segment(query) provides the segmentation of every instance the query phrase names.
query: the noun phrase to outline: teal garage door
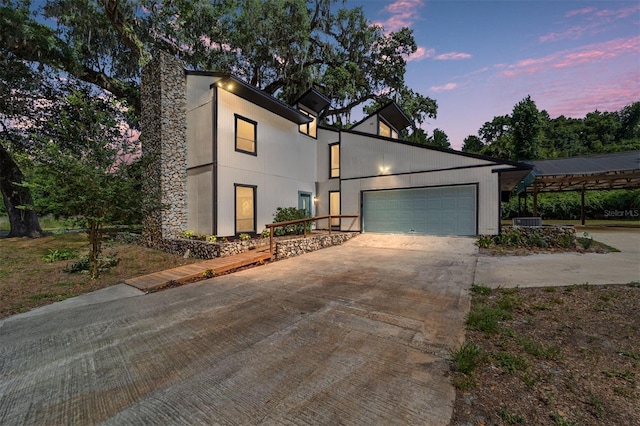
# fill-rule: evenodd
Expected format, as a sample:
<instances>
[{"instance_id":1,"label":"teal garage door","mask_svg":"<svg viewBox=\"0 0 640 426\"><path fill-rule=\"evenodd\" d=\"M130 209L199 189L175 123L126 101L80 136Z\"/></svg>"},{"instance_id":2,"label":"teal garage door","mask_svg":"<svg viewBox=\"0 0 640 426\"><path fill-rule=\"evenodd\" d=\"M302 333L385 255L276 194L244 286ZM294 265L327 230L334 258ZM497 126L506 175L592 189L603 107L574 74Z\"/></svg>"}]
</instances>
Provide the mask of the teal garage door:
<instances>
[{"instance_id":1,"label":"teal garage door","mask_svg":"<svg viewBox=\"0 0 640 426\"><path fill-rule=\"evenodd\" d=\"M363 232L392 233L411 233L435 235L451 235L468 236L477 234L477 219L476 185L456 186L369 191L363 193Z\"/></svg>"}]
</instances>

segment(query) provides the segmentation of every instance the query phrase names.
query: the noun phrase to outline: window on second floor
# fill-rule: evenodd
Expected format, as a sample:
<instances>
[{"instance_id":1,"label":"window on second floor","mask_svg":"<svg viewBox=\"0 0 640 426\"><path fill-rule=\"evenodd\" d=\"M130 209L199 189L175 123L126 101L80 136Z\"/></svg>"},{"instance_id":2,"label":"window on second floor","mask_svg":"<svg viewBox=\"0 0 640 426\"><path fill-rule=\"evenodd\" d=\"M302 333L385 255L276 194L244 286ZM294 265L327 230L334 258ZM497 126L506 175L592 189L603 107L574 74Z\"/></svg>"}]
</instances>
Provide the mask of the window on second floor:
<instances>
[{"instance_id":1,"label":"window on second floor","mask_svg":"<svg viewBox=\"0 0 640 426\"><path fill-rule=\"evenodd\" d=\"M390 126L385 122L381 120L379 120L379 135L382 136L391 138L396 139L398 138L398 134L397 131Z\"/></svg>"},{"instance_id":2,"label":"window on second floor","mask_svg":"<svg viewBox=\"0 0 640 426\"><path fill-rule=\"evenodd\" d=\"M330 178L335 178L340 177L340 147L339 143L329 145L330 151L330 155L329 162L330 166L329 175Z\"/></svg>"},{"instance_id":3,"label":"window on second floor","mask_svg":"<svg viewBox=\"0 0 640 426\"><path fill-rule=\"evenodd\" d=\"M300 112L305 115L312 119L312 121L308 123L301 124L299 127L300 132L308 135L314 138L317 138L317 117L313 114L306 111L302 109L299 109Z\"/></svg>"},{"instance_id":4,"label":"window on second floor","mask_svg":"<svg viewBox=\"0 0 640 426\"><path fill-rule=\"evenodd\" d=\"M236 151L242 152L254 155L257 155L257 124L256 122L235 114L235 147Z\"/></svg>"}]
</instances>

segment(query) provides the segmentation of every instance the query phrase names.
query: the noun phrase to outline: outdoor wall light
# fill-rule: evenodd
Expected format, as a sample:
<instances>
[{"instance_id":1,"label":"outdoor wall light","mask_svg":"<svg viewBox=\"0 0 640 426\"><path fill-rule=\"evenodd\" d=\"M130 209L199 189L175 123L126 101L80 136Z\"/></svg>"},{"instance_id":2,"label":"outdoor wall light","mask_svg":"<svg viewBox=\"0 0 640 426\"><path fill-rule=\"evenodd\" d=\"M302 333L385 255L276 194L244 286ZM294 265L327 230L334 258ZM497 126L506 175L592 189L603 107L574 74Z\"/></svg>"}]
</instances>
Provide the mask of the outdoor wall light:
<instances>
[{"instance_id":1,"label":"outdoor wall light","mask_svg":"<svg viewBox=\"0 0 640 426\"><path fill-rule=\"evenodd\" d=\"M380 166L379 169L380 174L388 174L390 170L390 167L388 166Z\"/></svg>"},{"instance_id":2,"label":"outdoor wall light","mask_svg":"<svg viewBox=\"0 0 640 426\"><path fill-rule=\"evenodd\" d=\"M318 198L317 197L313 197L313 202L316 203L318 202Z\"/></svg>"}]
</instances>

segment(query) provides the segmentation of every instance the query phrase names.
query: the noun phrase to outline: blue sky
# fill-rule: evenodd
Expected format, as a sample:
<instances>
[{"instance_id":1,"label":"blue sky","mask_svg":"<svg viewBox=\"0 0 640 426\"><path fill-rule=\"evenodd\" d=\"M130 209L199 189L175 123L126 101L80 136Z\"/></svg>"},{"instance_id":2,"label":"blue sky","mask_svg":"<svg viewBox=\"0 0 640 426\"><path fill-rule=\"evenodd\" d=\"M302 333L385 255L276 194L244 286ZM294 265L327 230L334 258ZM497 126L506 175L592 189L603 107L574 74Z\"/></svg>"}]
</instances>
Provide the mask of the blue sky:
<instances>
[{"instance_id":1,"label":"blue sky","mask_svg":"<svg viewBox=\"0 0 640 426\"><path fill-rule=\"evenodd\" d=\"M447 134L454 149L460 149L466 135L476 135L480 127L495 116L510 114L515 104L530 94L540 110L546 110L551 116L582 117L593 110L614 111L640 99L640 1L560 1L556 0L518 1L399 0L393 1L371 0L348 0L347 7L362 6L368 19L384 26L386 32L406 26L412 28L419 50L409 59L406 79L408 87L438 101L438 117L423 126L430 136L434 128L439 128Z\"/></svg>"}]
</instances>

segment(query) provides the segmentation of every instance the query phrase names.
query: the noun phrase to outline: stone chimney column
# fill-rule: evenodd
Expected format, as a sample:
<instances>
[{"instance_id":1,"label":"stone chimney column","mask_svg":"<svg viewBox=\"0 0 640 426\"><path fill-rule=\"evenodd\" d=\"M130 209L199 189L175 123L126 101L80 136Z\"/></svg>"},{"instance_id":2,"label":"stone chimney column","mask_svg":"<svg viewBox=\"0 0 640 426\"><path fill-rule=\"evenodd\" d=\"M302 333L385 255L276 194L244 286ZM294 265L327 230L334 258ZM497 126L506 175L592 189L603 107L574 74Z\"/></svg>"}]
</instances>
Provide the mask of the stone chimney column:
<instances>
[{"instance_id":1,"label":"stone chimney column","mask_svg":"<svg viewBox=\"0 0 640 426\"><path fill-rule=\"evenodd\" d=\"M144 214L143 221L143 239L150 246L160 246L163 240L174 238L186 229L187 223L186 199L187 195L186 110L186 78L183 62L163 52L157 52L154 57L142 70L141 91L141 136L143 157L148 161L143 180Z\"/></svg>"}]
</instances>

